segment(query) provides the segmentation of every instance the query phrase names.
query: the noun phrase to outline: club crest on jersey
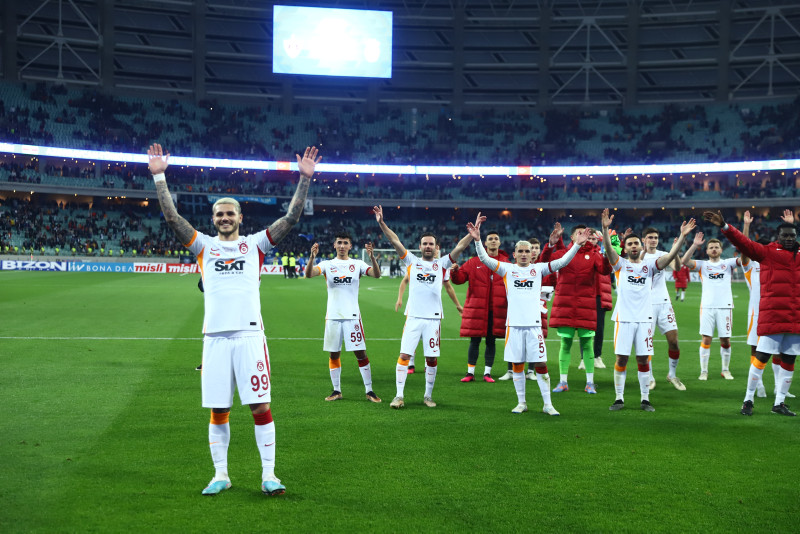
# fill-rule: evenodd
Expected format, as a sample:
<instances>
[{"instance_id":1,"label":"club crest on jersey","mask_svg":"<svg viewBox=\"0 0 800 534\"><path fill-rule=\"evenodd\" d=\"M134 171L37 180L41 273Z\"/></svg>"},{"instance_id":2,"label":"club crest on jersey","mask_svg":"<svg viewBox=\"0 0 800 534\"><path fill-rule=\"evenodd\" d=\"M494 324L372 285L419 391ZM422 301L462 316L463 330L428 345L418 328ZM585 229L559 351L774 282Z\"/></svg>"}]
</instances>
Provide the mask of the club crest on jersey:
<instances>
[{"instance_id":1,"label":"club crest on jersey","mask_svg":"<svg viewBox=\"0 0 800 534\"><path fill-rule=\"evenodd\" d=\"M648 268L647 266L643 266L642 272L644 273L648 273Z\"/></svg>"},{"instance_id":2,"label":"club crest on jersey","mask_svg":"<svg viewBox=\"0 0 800 534\"><path fill-rule=\"evenodd\" d=\"M355 266L354 265L350 265L349 268L350 272L354 272L355 268Z\"/></svg>"},{"instance_id":3,"label":"club crest on jersey","mask_svg":"<svg viewBox=\"0 0 800 534\"><path fill-rule=\"evenodd\" d=\"M246 243L245 242L241 242L240 244L239 242L239 251L241 254L245 254L247 253L249 249Z\"/></svg>"},{"instance_id":4,"label":"club crest on jersey","mask_svg":"<svg viewBox=\"0 0 800 534\"><path fill-rule=\"evenodd\" d=\"M263 372L264 370L264 364L262 361L258 361L257 364L257 368L259 372Z\"/></svg>"},{"instance_id":5,"label":"club crest on jersey","mask_svg":"<svg viewBox=\"0 0 800 534\"><path fill-rule=\"evenodd\" d=\"M432 270L438 270L438 264L436 263L434 263L432 268L434 269Z\"/></svg>"},{"instance_id":6,"label":"club crest on jersey","mask_svg":"<svg viewBox=\"0 0 800 534\"><path fill-rule=\"evenodd\" d=\"M354 327L355 332L360 330L360 325L356 324Z\"/></svg>"},{"instance_id":7,"label":"club crest on jersey","mask_svg":"<svg viewBox=\"0 0 800 534\"><path fill-rule=\"evenodd\" d=\"M536 270L532 268L530 271L530 275L532 276L536 276Z\"/></svg>"}]
</instances>

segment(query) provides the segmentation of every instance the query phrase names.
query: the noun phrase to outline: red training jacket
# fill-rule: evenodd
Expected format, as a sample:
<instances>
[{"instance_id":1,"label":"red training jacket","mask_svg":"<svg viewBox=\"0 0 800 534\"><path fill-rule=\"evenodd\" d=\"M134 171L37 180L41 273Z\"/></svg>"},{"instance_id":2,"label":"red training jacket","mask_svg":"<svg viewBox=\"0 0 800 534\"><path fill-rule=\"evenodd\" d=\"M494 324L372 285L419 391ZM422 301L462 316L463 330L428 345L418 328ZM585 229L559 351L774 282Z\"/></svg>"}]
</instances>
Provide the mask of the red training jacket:
<instances>
[{"instance_id":1,"label":"red training jacket","mask_svg":"<svg viewBox=\"0 0 800 534\"><path fill-rule=\"evenodd\" d=\"M451 283L459 285L469 281L466 298L463 308L460 332L460 337L485 337L488 330L488 317L490 304L493 315L492 334L497 337L504 337L507 311L507 301L505 288L502 277L495 274L475 256L470 259L457 269L451 269ZM500 249L498 255L490 257L499 261L509 262L509 255Z\"/></svg>"},{"instance_id":2,"label":"red training jacket","mask_svg":"<svg viewBox=\"0 0 800 534\"><path fill-rule=\"evenodd\" d=\"M760 275L761 291L757 332L758 336L774 334L800 334L800 253L786 250L777 241L764 246L747 238L737 229L729 225L728 229L722 232L741 253L761 264L761 271Z\"/></svg>"}]
</instances>

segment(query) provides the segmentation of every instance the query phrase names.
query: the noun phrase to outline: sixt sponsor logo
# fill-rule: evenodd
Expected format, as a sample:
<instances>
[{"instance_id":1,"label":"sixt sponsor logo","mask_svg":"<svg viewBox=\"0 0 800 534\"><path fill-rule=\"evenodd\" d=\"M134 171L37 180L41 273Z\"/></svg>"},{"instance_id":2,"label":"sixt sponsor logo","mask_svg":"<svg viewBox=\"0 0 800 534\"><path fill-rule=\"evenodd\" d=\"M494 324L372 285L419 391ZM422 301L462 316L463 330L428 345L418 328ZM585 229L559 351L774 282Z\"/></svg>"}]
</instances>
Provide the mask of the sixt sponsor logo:
<instances>
[{"instance_id":1,"label":"sixt sponsor logo","mask_svg":"<svg viewBox=\"0 0 800 534\"><path fill-rule=\"evenodd\" d=\"M214 262L215 271L220 272L224 272L243 271L245 262L245 260L218 260Z\"/></svg>"},{"instance_id":2,"label":"sixt sponsor logo","mask_svg":"<svg viewBox=\"0 0 800 534\"><path fill-rule=\"evenodd\" d=\"M628 283L638 285L645 285L646 283L646 278L639 276L634 276L632 275L627 277L627 279Z\"/></svg>"},{"instance_id":3,"label":"sixt sponsor logo","mask_svg":"<svg viewBox=\"0 0 800 534\"><path fill-rule=\"evenodd\" d=\"M416 277L417 281L428 284L432 284L435 283L436 279L436 275L432 274L418 273Z\"/></svg>"},{"instance_id":4,"label":"sixt sponsor logo","mask_svg":"<svg viewBox=\"0 0 800 534\"><path fill-rule=\"evenodd\" d=\"M338 277L334 277L332 278L333 284L350 284L354 278L350 276L340 276Z\"/></svg>"},{"instance_id":5,"label":"sixt sponsor logo","mask_svg":"<svg viewBox=\"0 0 800 534\"><path fill-rule=\"evenodd\" d=\"M524 279L526 280L515 280L514 283L514 287L519 288L531 288L534 286L535 282L534 280L530 280Z\"/></svg>"},{"instance_id":6,"label":"sixt sponsor logo","mask_svg":"<svg viewBox=\"0 0 800 534\"><path fill-rule=\"evenodd\" d=\"M708 276L709 280L721 280L725 278L725 273L710 273Z\"/></svg>"}]
</instances>

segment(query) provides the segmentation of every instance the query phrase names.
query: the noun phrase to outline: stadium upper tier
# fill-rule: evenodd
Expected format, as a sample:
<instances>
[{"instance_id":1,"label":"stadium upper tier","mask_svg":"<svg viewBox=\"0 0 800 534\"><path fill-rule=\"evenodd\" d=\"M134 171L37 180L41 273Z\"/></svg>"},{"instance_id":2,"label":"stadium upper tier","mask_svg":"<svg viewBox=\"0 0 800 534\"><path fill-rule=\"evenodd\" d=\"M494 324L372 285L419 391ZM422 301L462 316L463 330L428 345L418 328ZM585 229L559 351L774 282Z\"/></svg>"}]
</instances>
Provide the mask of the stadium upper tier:
<instances>
[{"instance_id":1,"label":"stadium upper tier","mask_svg":"<svg viewBox=\"0 0 800 534\"><path fill-rule=\"evenodd\" d=\"M800 155L800 99L782 103L684 105L676 104L625 110L585 108L534 110L527 108L502 110L488 109L456 115L447 108L382 108L373 116L357 107L298 105L292 114L284 114L279 106L242 104L113 96L92 90L68 89L62 86L0 82L0 141L28 144L141 153L149 142L159 141L174 155L283 161L307 145L320 145L327 163L466 165L570 165L715 162L720 161L782 159Z\"/></svg>"}]
</instances>

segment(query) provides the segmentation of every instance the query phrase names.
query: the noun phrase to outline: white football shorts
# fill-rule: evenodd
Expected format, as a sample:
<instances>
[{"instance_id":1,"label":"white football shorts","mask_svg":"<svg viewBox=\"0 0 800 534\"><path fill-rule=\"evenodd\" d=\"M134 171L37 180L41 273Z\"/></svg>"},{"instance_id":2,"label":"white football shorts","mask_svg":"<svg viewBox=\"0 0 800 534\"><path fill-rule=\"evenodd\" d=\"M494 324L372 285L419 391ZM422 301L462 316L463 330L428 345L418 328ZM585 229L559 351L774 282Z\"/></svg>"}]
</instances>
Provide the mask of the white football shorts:
<instances>
[{"instance_id":1,"label":"white football shorts","mask_svg":"<svg viewBox=\"0 0 800 534\"><path fill-rule=\"evenodd\" d=\"M665 335L666 333L677 329L674 310L670 302L653 304L653 325L652 330L654 334L657 326L661 335Z\"/></svg>"},{"instance_id":2,"label":"white football shorts","mask_svg":"<svg viewBox=\"0 0 800 534\"><path fill-rule=\"evenodd\" d=\"M756 351L770 355L780 354L789 355L800 355L800 334L771 334L759 336Z\"/></svg>"},{"instance_id":3,"label":"white football shorts","mask_svg":"<svg viewBox=\"0 0 800 534\"><path fill-rule=\"evenodd\" d=\"M634 356L650 356L654 354L653 345L653 327L651 322L615 322L614 343L614 350L616 355L630 356L632 345L634 349Z\"/></svg>"},{"instance_id":4,"label":"white football shorts","mask_svg":"<svg viewBox=\"0 0 800 534\"><path fill-rule=\"evenodd\" d=\"M202 377L202 407L207 408L230 408L233 403L234 386L238 388L239 396L242 404L271 403L271 385L269 355L265 335L260 331L248 331L231 335L206 335L203 340Z\"/></svg>"},{"instance_id":5,"label":"white football shorts","mask_svg":"<svg viewBox=\"0 0 800 534\"><path fill-rule=\"evenodd\" d=\"M324 338L323 350L327 352L340 352L344 341L345 351L366 351L364 332L360 317L358 319L332 319L326 320Z\"/></svg>"},{"instance_id":6,"label":"white football shorts","mask_svg":"<svg viewBox=\"0 0 800 534\"><path fill-rule=\"evenodd\" d=\"M406 320L401 340L400 353L413 356L417 346L421 339L423 346L423 352L425 357L437 357L441 354L439 349L440 341L440 333L441 319L436 319L422 318L409 316Z\"/></svg>"},{"instance_id":7,"label":"white football shorts","mask_svg":"<svg viewBox=\"0 0 800 534\"><path fill-rule=\"evenodd\" d=\"M719 338L727 338L731 337L732 327L732 308L701 308L700 315L700 335L713 337L715 329Z\"/></svg>"},{"instance_id":8,"label":"white football shorts","mask_svg":"<svg viewBox=\"0 0 800 534\"><path fill-rule=\"evenodd\" d=\"M757 335L758 315L758 309L750 309L748 317L748 325L747 344L751 346L757 346L759 336Z\"/></svg>"},{"instance_id":9,"label":"white football shorts","mask_svg":"<svg viewBox=\"0 0 800 534\"><path fill-rule=\"evenodd\" d=\"M506 326L506 332L504 354L504 361L515 363L527 363L547 362L547 357L546 346L541 327L537 326L527 327L522 327Z\"/></svg>"}]
</instances>

